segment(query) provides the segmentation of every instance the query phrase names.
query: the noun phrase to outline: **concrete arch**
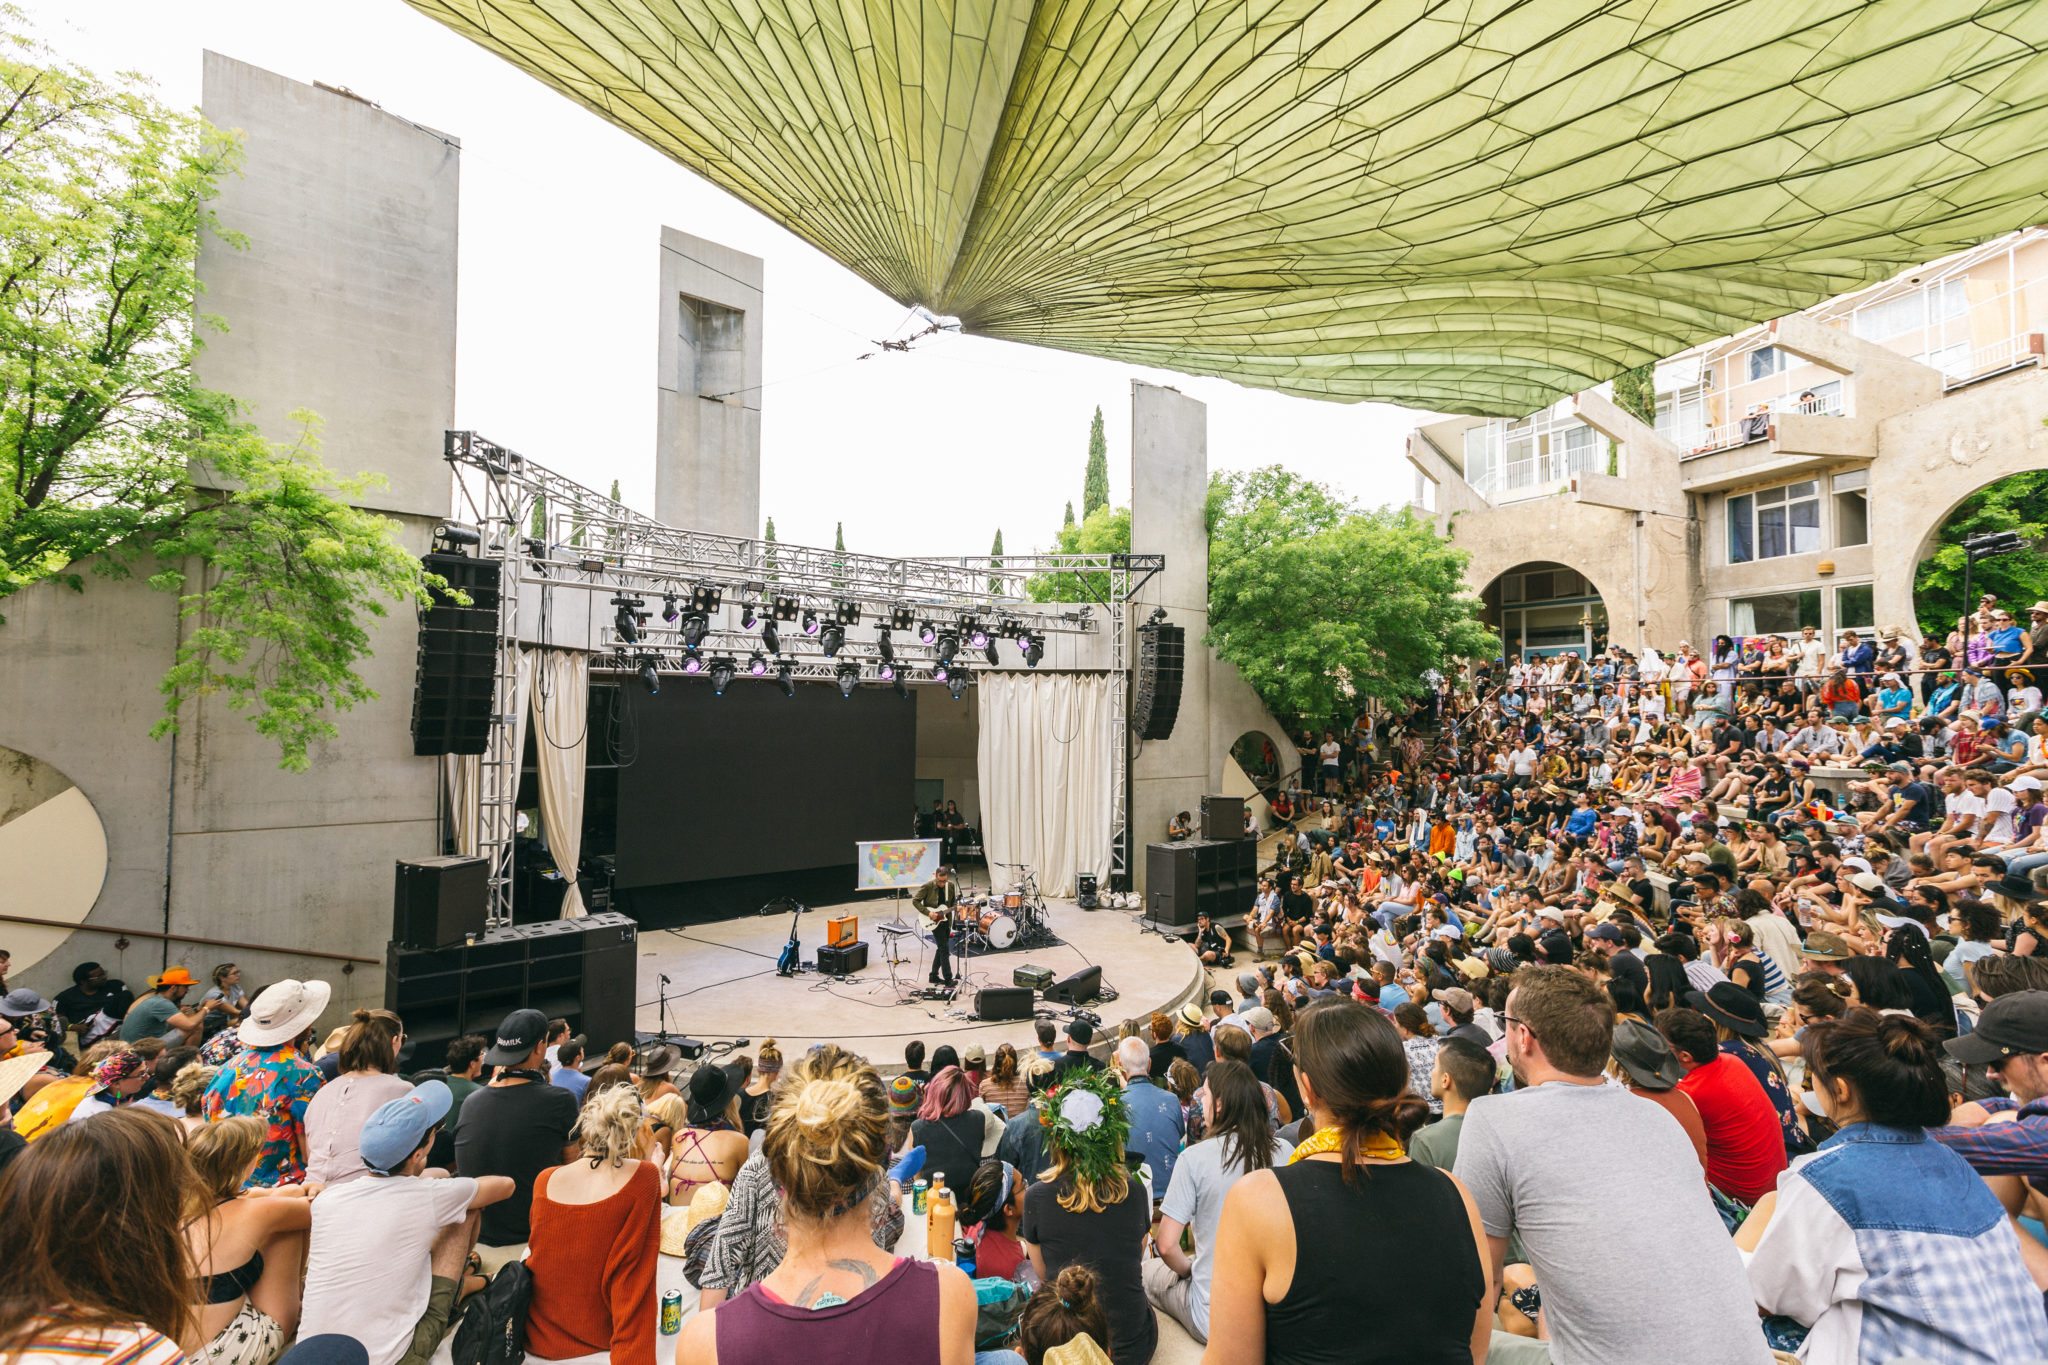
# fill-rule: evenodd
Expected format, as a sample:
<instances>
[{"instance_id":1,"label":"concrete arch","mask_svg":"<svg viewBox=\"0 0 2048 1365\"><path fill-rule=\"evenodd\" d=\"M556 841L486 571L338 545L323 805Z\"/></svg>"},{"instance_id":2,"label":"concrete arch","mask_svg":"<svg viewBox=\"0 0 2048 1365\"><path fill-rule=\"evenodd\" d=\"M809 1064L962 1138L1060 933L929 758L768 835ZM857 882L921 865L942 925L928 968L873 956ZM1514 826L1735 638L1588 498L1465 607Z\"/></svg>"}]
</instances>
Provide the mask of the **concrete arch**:
<instances>
[{"instance_id":1,"label":"concrete arch","mask_svg":"<svg viewBox=\"0 0 2048 1365\"><path fill-rule=\"evenodd\" d=\"M1484 597L1504 575L1521 570L1553 566L1579 573L1586 581L1606 613L1610 641L1616 639L1614 632L1617 626L1631 624L1626 619L1626 601L1619 602L1595 573L1583 568L1572 560L1547 553L1551 546L1539 544L1523 547L1530 552L1511 563L1504 564L1474 588L1475 595ZM1626 638L1618 641L1626 646Z\"/></svg>"}]
</instances>

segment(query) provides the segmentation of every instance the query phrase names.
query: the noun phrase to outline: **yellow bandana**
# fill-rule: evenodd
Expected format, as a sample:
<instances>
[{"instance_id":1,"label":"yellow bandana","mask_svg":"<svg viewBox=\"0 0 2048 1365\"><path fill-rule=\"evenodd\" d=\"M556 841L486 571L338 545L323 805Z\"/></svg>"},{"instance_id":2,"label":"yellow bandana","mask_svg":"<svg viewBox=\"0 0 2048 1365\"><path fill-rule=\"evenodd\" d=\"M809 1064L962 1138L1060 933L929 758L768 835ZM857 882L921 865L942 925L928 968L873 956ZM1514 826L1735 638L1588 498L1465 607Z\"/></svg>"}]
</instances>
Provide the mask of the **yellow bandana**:
<instances>
[{"instance_id":1,"label":"yellow bandana","mask_svg":"<svg viewBox=\"0 0 2048 1365\"><path fill-rule=\"evenodd\" d=\"M1314 1154L1341 1152L1343 1145L1343 1134L1340 1128L1320 1129L1297 1146L1289 1164L1299 1162ZM1396 1139L1382 1134L1376 1134L1361 1140L1358 1155L1362 1158L1397 1160L1405 1156L1405 1149Z\"/></svg>"}]
</instances>

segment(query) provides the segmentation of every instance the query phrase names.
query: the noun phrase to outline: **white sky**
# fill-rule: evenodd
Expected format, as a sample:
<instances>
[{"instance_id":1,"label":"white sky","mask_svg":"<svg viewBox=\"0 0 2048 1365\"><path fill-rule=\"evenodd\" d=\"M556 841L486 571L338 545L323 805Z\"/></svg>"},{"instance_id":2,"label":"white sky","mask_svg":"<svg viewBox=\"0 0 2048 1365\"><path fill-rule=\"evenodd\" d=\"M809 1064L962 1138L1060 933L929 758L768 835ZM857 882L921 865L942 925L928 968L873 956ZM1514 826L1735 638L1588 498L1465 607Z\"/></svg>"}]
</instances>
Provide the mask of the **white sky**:
<instances>
[{"instance_id":1,"label":"white sky","mask_svg":"<svg viewBox=\"0 0 2048 1365\"><path fill-rule=\"evenodd\" d=\"M616 476L627 503L652 510L658 234L666 224L765 258L762 505L782 540L830 545L835 521L843 521L849 549L892 554L984 554L998 526L1011 552L1046 547L1069 499L1079 505L1090 415L1099 404L1107 422L1112 500L1128 500L1130 379L1170 384L1208 404L1211 469L1250 468L1278 462L1369 504L1405 501L1413 479L1401 453L1406 431L1429 416L1388 405L1323 403L973 336L933 336L912 352L855 362L876 337L905 335L905 309L736 199L396 0L21 0L35 30L67 58L97 69L140 71L172 105L197 107L204 48L304 81L344 86L397 114L451 133L463 142L457 421L603 491Z\"/></svg>"}]
</instances>

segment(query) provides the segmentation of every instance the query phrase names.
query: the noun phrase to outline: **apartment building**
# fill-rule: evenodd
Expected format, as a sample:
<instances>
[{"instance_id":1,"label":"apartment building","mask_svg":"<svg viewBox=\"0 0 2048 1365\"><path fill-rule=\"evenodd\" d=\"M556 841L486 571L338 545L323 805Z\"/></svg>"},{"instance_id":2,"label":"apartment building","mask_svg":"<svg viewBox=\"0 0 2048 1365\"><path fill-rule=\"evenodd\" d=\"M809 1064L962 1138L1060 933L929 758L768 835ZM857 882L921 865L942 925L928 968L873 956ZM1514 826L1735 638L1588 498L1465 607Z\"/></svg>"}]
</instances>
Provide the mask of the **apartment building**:
<instances>
[{"instance_id":1,"label":"apartment building","mask_svg":"<svg viewBox=\"0 0 2048 1365\"><path fill-rule=\"evenodd\" d=\"M1457 417L1413 430L1406 451L1417 476L1413 503L1472 556L1467 574L1506 650L1545 653L1605 645L1672 647L1722 634L1796 633L1809 624L1834 641L1844 630L1896 626L1916 637L1912 579L1943 520L1968 494L2011 473L2048 466L2048 374L2042 367L2048 320L2048 228L2032 228L1897 275L1876 285L1669 358L1655 367L1655 420L1647 425L1616 407L1607 384L1515 421Z\"/></svg>"}]
</instances>

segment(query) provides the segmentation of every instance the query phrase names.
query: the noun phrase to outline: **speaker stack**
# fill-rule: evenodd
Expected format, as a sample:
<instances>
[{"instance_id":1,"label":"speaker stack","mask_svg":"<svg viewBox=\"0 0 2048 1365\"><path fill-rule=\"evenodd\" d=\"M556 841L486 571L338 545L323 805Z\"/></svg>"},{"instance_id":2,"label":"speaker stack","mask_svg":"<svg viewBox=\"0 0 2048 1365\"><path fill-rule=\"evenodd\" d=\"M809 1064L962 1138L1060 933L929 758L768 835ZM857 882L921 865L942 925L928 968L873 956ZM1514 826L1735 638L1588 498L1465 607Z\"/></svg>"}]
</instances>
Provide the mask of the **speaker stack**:
<instances>
[{"instance_id":1,"label":"speaker stack","mask_svg":"<svg viewBox=\"0 0 2048 1365\"><path fill-rule=\"evenodd\" d=\"M1140 645L1131 719L1131 726L1142 740L1163 740L1171 737L1175 724L1181 695L1185 656L1184 628L1160 622L1150 622L1139 628Z\"/></svg>"},{"instance_id":2,"label":"speaker stack","mask_svg":"<svg viewBox=\"0 0 2048 1365\"><path fill-rule=\"evenodd\" d=\"M1258 879L1258 841L1239 837L1226 840L1205 840L1147 845L1147 916L1156 922L1175 927L1193 927L1198 914L1206 912L1214 919L1249 913L1256 900Z\"/></svg>"},{"instance_id":3,"label":"speaker stack","mask_svg":"<svg viewBox=\"0 0 2048 1365\"><path fill-rule=\"evenodd\" d=\"M485 932L488 915L488 861L483 857L448 857L397 860L392 943L399 948L421 950L453 947Z\"/></svg>"},{"instance_id":4,"label":"speaker stack","mask_svg":"<svg viewBox=\"0 0 2048 1365\"><path fill-rule=\"evenodd\" d=\"M1244 803L1242 798L1218 795L1203 795L1200 806L1200 831L1202 840L1213 841L1238 840L1243 838Z\"/></svg>"},{"instance_id":5,"label":"speaker stack","mask_svg":"<svg viewBox=\"0 0 2048 1365\"><path fill-rule=\"evenodd\" d=\"M412 723L415 755L484 754L488 745L499 642L500 562L456 553L434 552L421 557L424 569L446 580L447 589L434 589L430 604L421 611L415 698ZM451 590L459 590L471 599L468 605L458 605Z\"/></svg>"}]
</instances>

